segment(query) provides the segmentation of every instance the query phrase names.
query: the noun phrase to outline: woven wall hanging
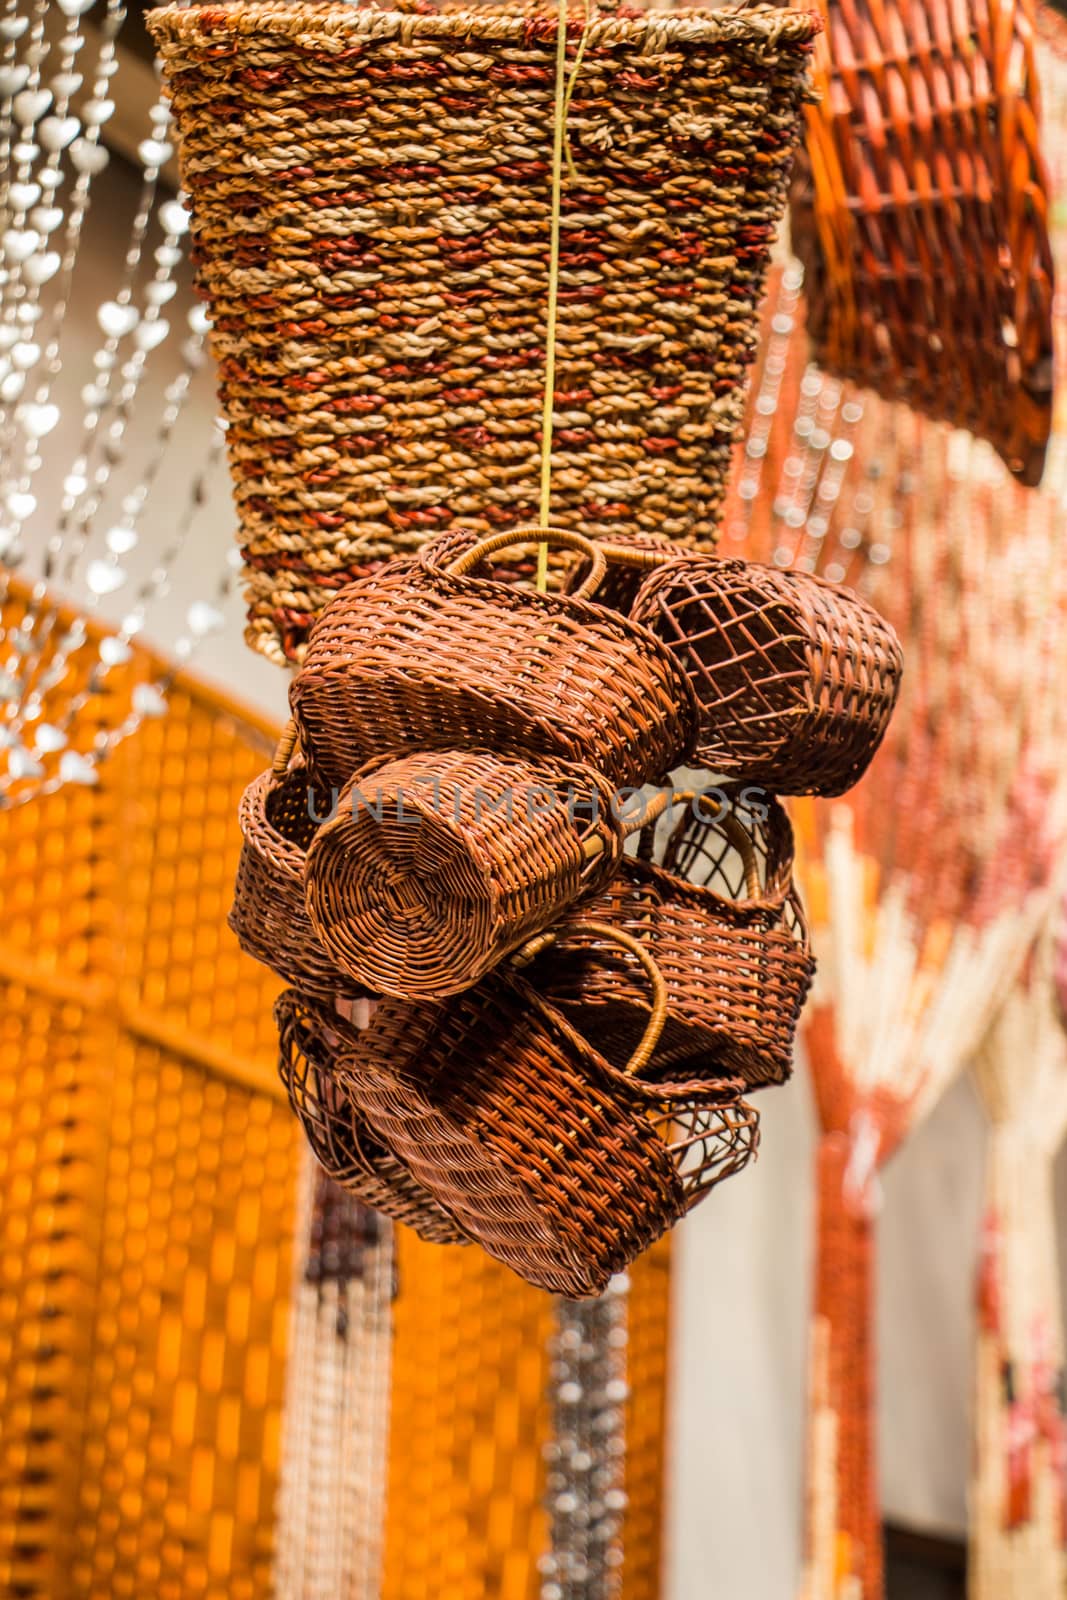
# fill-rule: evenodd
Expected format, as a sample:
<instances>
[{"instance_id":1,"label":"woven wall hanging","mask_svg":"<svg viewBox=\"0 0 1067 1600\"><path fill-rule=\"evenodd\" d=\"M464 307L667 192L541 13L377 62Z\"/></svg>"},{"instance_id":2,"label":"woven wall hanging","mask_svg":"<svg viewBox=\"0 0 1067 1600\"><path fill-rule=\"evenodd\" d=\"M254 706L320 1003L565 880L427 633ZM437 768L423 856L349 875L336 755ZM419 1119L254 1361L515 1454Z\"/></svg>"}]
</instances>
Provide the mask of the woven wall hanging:
<instances>
[{"instance_id":1,"label":"woven wall hanging","mask_svg":"<svg viewBox=\"0 0 1067 1600\"><path fill-rule=\"evenodd\" d=\"M1055 686L1067 665L1067 572L1063 560L1057 483L1035 494L1018 490L987 447L808 366L797 270L787 266L768 310L763 358L753 395L750 429L724 525L726 550L852 584L898 627L907 663L897 713L866 777L847 798L828 807L802 800L791 807L798 843L798 873L820 962L804 1025L821 1126L808 1485L806 1600L880 1600L883 1584L874 1423L873 1274L877 1170L971 1056L1021 962L1047 905L1052 867L1063 847L1063 700Z\"/></svg>"},{"instance_id":2,"label":"woven wall hanging","mask_svg":"<svg viewBox=\"0 0 1067 1600\"><path fill-rule=\"evenodd\" d=\"M975 1063L975 1077L990 1123L985 1178L986 1196L978 1296L975 1418L968 1591L973 1600L1057 1600L1067 1587L1067 1415L1065 1411L1065 1361L1053 1165L1067 1131L1067 1036L1053 990L1054 939L1064 946L1062 907L1056 904L1040 939L984 1041Z\"/></svg>"},{"instance_id":3,"label":"woven wall hanging","mask_svg":"<svg viewBox=\"0 0 1067 1600\"><path fill-rule=\"evenodd\" d=\"M805 151L793 187L792 239L804 266L809 329L815 358L828 370L990 440L1021 481L1032 486L1041 479L1052 416L1053 362L1052 315L1053 269L1048 233L1051 190L1039 142L1039 103L1034 0L871 0L820 0L827 30L816 45L815 81L822 98L808 109Z\"/></svg>"},{"instance_id":4,"label":"woven wall hanging","mask_svg":"<svg viewBox=\"0 0 1067 1600\"><path fill-rule=\"evenodd\" d=\"M165 8L149 14L177 124L199 279L211 316L246 567L250 644L277 661L300 659L311 620L332 594L379 562L452 525L486 533L536 520L544 391L557 11L553 8L249 4ZM783 208L815 22L805 15L756 6L742 11L568 16L568 54L584 48L566 118L573 171L563 196L552 472L557 519L593 534L636 528L710 547L716 532L771 241Z\"/></svg>"}]
</instances>

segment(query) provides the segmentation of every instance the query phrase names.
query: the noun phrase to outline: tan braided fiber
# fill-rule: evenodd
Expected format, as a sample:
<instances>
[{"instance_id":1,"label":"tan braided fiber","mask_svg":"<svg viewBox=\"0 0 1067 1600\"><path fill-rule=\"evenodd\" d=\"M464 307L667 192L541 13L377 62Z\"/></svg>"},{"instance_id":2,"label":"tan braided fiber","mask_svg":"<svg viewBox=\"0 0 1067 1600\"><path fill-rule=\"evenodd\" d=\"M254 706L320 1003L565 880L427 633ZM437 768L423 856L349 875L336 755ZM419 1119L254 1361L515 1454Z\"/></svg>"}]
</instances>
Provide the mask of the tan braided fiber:
<instances>
[{"instance_id":1,"label":"tan braided fiber","mask_svg":"<svg viewBox=\"0 0 1067 1600\"><path fill-rule=\"evenodd\" d=\"M757 1144L758 1118L738 1097L737 1081L651 1087L614 1069L520 978L495 974L471 991L434 1005L385 1000L351 1054L338 1062L338 1075L366 1115L416 1176L483 1247L529 1282L577 1298L601 1292L609 1280L679 1219L714 1183L746 1163Z\"/></svg>"},{"instance_id":2,"label":"tan braided fiber","mask_svg":"<svg viewBox=\"0 0 1067 1600\"><path fill-rule=\"evenodd\" d=\"M603 886L614 872L622 851L623 827L614 815L611 787L589 769L559 761L528 762L477 751L422 753L361 770L341 794L336 815L322 827L307 856L307 907L321 943L340 968L377 993L406 997L439 997L470 987L514 949L548 926L570 902Z\"/></svg>"},{"instance_id":3,"label":"tan braided fiber","mask_svg":"<svg viewBox=\"0 0 1067 1600\"><path fill-rule=\"evenodd\" d=\"M199 286L209 305L247 573L250 643L275 660L299 659L310 621L332 593L374 564L455 523L485 532L532 521L538 507L541 418L545 378L557 14L555 6L378 9L349 4L254 3L165 8L148 13L181 135L182 179L190 198ZM777 8L600 17L590 22L578 6L568 18L568 54L587 38L566 127L578 174L563 186L552 469L553 507L562 521L591 533L639 528L707 547L714 541L772 237L783 209L816 19Z\"/></svg>"},{"instance_id":4,"label":"tan braided fiber","mask_svg":"<svg viewBox=\"0 0 1067 1600\"><path fill-rule=\"evenodd\" d=\"M346 1036L343 1025L333 1012L288 990L275 1003L274 1014L280 1034L279 1073L294 1111L318 1163L328 1177L361 1202L414 1229L425 1240L440 1244L466 1242L462 1231L383 1144L336 1082L332 1063Z\"/></svg>"},{"instance_id":5,"label":"tan braided fiber","mask_svg":"<svg viewBox=\"0 0 1067 1600\"><path fill-rule=\"evenodd\" d=\"M724 811L716 816L706 801L685 804L656 860L625 858L609 888L561 917L554 942L527 975L613 1062L632 1048L649 1012L647 993L618 949L581 929L589 920L615 927L645 941L668 987L668 1018L652 1064L654 1071L681 1063L690 1077L738 1073L749 1088L786 1081L791 1072L795 1030L814 970L803 911L792 880L793 834L784 811L772 798L757 791L747 802L737 785L723 785ZM641 841L650 855L652 830Z\"/></svg>"},{"instance_id":6,"label":"tan braided fiber","mask_svg":"<svg viewBox=\"0 0 1067 1600\"><path fill-rule=\"evenodd\" d=\"M684 671L654 634L582 598L538 594L492 578L441 570L429 561L401 560L346 589L325 608L311 632L304 664L291 687L291 706L316 775L332 785L347 782L356 767L382 751L481 746L515 754L554 755L591 764L616 784L640 784L659 777L685 757L696 732L696 702Z\"/></svg>"},{"instance_id":7,"label":"tan braided fiber","mask_svg":"<svg viewBox=\"0 0 1067 1600\"><path fill-rule=\"evenodd\" d=\"M330 1000L339 993L355 999L366 994L333 964L317 936L307 912L304 895L305 852L317 832L316 814L324 818L328 813L326 801L317 801L305 766L300 762L280 776L270 770L258 776L242 795L238 816L243 842L228 923L244 951L299 989L302 994Z\"/></svg>"},{"instance_id":8,"label":"tan braided fiber","mask_svg":"<svg viewBox=\"0 0 1067 1600\"><path fill-rule=\"evenodd\" d=\"M667 642L689 674L703 712L696 754L710 770L764 784L776 792L840 795L859 780L879 747L895 704L904 662L895 632L871 606L846 589L809 574L740 561L695 556L678 558L651 572L642 585L631 614Z\"/></svg>"},{"instance_id":9,"label":"tan braided fiber","mask_svg":"<svg viewBox=\"0 0 1067 1600\"><path fill-rule=\"evenodd\" d=\"M816 82L822 97L808 109L806 146L794 187L791 238L805 266L808 324L816 357L825 368L989 439L1024 483L1039 483L1053 417L1053 268L1048 229L1050 186L1039 142L1034 0L820 0L827 30L816 46Z\"/></svg>"}]
</instances>

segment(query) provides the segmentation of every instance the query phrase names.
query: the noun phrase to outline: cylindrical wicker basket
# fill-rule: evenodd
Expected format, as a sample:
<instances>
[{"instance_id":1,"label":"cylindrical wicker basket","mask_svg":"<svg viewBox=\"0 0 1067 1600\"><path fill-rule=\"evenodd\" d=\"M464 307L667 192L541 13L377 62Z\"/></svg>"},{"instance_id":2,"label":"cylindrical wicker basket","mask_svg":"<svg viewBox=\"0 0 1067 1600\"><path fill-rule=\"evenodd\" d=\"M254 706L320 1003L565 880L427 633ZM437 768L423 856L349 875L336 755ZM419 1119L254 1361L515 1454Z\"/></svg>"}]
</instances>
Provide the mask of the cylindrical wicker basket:
<instances>
[{"instance_id":1,"label":"cylindrical wicker basket","mask_svg":"<svg viewBox=\"0 0 1067 1600\"><path fill-rule=\"evenodd\" d=\"M288 763L288 751L282 750L273 768L255 779L242 796L238 814L243 841L229 922L243 949L305 995L330 1001L338 995L351 1000L366 997L367 992L337 967L317 937L304 901L304 873L306 852L328 810L327 802L311 783L304 762Z\"/></svg>"},{"instance_id":2,"label":"cylindrical wicker basket","mask_svg":"<svg viewBox=\"0 0 1067 1600\"><path fill-rule=\"evenodd\" d=\"M281 994L274 1007L280 1042L279 1073L317 1162L333 1181L367 1205L413 1228L422 1238L435 1243L466 1243L466 1237L456 1223L383 1143L336 1080L332 1061L356 1036L348 1032L334 1014L290 990Z\"/></svg>"},{"instance_id":3,"label":"cylindrical wicker basket","mask_svg":"<svg viewBox=\"0 0 1067 1600\"><path fill-rule=\"evenodd\" d=\"M647 630L605 610L583 595L542 595L478 573L480 551L493 554L499 539L474 546L443 570L431 560L399 560L345 590L325 608L312 630L303 667L291 685L291 707L316 774L331 784L342 784L375 753L479 745L505 753L586 762L619 786L655 780L685 757L698 725L696 702L685 672L662 642ZM552 544L593 550L587 540L554 531L546 535ZM595 595L603 565L600 557L586 588Z\"/></svg>"},{"instance_id":4,"label":"cylindrical wicker basket","mask_svg":"<svg viewBox=\"0 0 1067 1600\"><path fill-rule=\"evenodd\" d=\"M828 28L815 49L818 102L809 108L805 155L798 161L792 211L792 243L804 263L809 327L817 360L827 368L990 440L1024 483L1040 481L1051 423L1053 384L1052 302L1053 268L1047 225L1050 186L1039 148L1033 0L819 0Z\"/></svg>"},{"instance_id":5,"label":"cylindrical wicker basket","mask_svg":"<svg viewBox=\"0 0 1067 1600\"><path fill-rule=\"evenodd\" d=\"M471 987L509 953L553 922L570 903L604 885L614 871L622 850L623 827L614 814L612 788L588 769L557 761L532 763L476 751L423 753L362 769L342 793L335 817L321 829L309 853L306 869L307 908L320 939L340 968L377 992L407 998L444 996Z\"/></svg>"},{"instance_id":6,"label":"cylindrical wicker basket","mask_svg":"<svg viewBox=\"0 0 1067 1600\"><path fill-rule=\"evenodd\" d=\"M651 829L642 837L643 857L625 859L608 888L564 914L555 926L555 939L527 976L616 1065L633 1047L650 1013L646 987L617 947L584 929L590 921L620 930L644 942L666 982L669 1011L648 1076L654 1077L668 1067L689 1077L739 1074L748 1089L783 1082L790 1076L796 1026L815 970L803 910L792 880L793 840L788 817L772 797L759 793L743 796L739 785L725 784L710 797L679 796L680 810L658 863L651 859Z\"/></svg>"},{"instance_id":7,"label":"cylindrical wicker basket","mask_svg":"<svg viewBox=\"0 0 1067 1600\"><path fill-rule=\"evenodd\" d=\"M541 413L544 396L557 12L555 7L314 4L175 5L148 13L181 137L182 180L190 198L199 286L209 306L246 564L251 644L277 661L299 659L310 622L332 593L382 560L453 524L487 533L533 520L538 507ZM756 5L750 9L588 17L576 6L568 21L568 53L587 37L567 122L576 173L563 192L552 502L560 521L594 534L639 527L707 547L715 538L771 242L784 205L816 19L803 13Z\"/></svg>"},{"instance_id":8,"label":"cylindrical wicker basket","mask_svg":"<svg viewBox=\"0 0 1067 1600\"><path fill-rule=\"evenodd\" d=\"M473 990L435 1006L384 1000L353 1053L338 1065L341 1081L371 1122L419 1179L488 1251L534 1285L576 1298L593 1295L687 1211L716 1182L745 1164L757 1146L758 1118L737 1096L736 1084L652 1088L613 1069L519 979L495 975Z\"/></svg>"},{"instance_id":9,"label":"cylindrical wicker basket","mask_svg":"<svg viewBox=\"0 0 1067 1600\"><path fill-rule=\"evenodd\" d=\"M902 651L892 627L869 605L848 590L811 575L741 561L695 556L675 559L651 572L643 582L631 614L670 646L689 673L702 713L696 754L706 769L761 784L778 793L840 795L860 778L878 749L895 704L903 668Z\"/></svg>"}]
</instances>

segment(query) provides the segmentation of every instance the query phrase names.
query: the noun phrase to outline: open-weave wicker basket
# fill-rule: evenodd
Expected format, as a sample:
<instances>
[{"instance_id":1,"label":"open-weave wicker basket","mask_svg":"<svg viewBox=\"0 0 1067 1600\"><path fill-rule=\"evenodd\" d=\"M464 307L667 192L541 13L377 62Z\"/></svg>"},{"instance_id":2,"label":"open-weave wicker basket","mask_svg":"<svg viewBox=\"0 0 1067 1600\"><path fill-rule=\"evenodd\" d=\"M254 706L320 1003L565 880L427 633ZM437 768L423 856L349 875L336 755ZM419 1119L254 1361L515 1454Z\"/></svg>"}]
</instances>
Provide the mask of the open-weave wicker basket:
<instances>
[{"instance_id":1,"label":"open-weave wicker basket","mask_svg":"<svg viewBox=\"0 0 1067 1600\"><path fill-rule=\"evenodd\" d=\"M413 1228L425 1240L437 1243L466 1243L462 1230L379 1138L337 1082L331 1064L350 1035L336 1014L288 989L276 1001L274 1013L279 1031L279 1074L314 1155L327 1176L365 1204Z\"/></svg>"},{"instance_id":2,"label":"open-weave wicker basket","mask_svg":"<svg viewBox=\"0 0 1067 1600\"><path fill-rule=\"evenodd\" d=\"M759 783L778 793L841 795L861 777L880 745L895 704L903 668L902 650L893 629L871 606L846 589L812 575L741 561L696 556L676 558L652 571L642 583L631 614L670 645L689 674L702 710L697 755L706 769Z\"/></svg>"},{"instance_id":3,"label":"open-weave wicker basket","mask_svg":"<svg viewBox=\"0 0 1067 1600\"><path fill-rule=\"evenodd\" d=\"M264 2L165 8L148 13L181 137L182 180L190 200L199 286L208 303L246 564L251 644L276 660L299 659L310 621L331 594L375 563L454 523L486 533L533 520L538 504L541 410L544 391L557 15L555 7L312 4ZM636 527L707 546L715 538L771 242L784 205L816 18L759 5L747 10L569 17L568 52L587 39L567 127L576 170L563 195L553 475L554 509L567 524L595 534Z\"/></svg>"},{"instance_id":4,"label":"open-weave wicker basket","mask_svg":"<svg viewBox=\"0 0 1067 1600\"><path fill-rule=\"evenodd\" d=\"M827 27L815 50L818 103L809 107L806 153L798 162L792 210L792 243L804 263L809 327L816 357L824 367L989 439L1024 483L1039 482L1051 425L1053 268L1047 228L1050 189L1039 147L1034 0L820 0Z\"/></svg>"},{"instance_id":5,"label":"open-weave wicker basket","mask_svg":"<svg viewBox=\"0 0 1067 1600\"><path fill-rule=\"evenodd\" d=\"M604 609L583 595L543 595L479 573L479 551L491 554L506 535L469 549L444 569L429 560L398 560L346 589L324 609L312 630L303 666L291 686L291 706L316 774L329 784L344 784L356 768L378 753L478 745L504 753L558 757L588 763L617 785L640 784L659 777L686 756L694 738L697 716L693 689L669 649L649 631ZM587 540L552 531L551 543L593 551ZM585 588L595 596L604 562L599 558Z\"/></svg>"},{"instance_id":6,"label":"open-weave wicker basket","mask_svg":"<svg viewBox=\"0 0 1067 1600\"><path fill-rule=\"evenodd\" d=\"M316 931L339 968L374 991L401 997L440 997L468 988L513 950L554 921L579 896L593 893L611 878L621 854L624 832L614 813L612 788L589 769L559 761L528 762L481 751L421 753L362 769L341 793L336 815L318 832L306 863L306 902Z\"/></svg>"},{"instance_id":7,"label":"open-weave wicker basket","mask_svg":"<svg viewBox=\"0 0 1067 1600\"><path fill-rule=\"evenodd\" d=\"M650 1014L647 988L618 947L583 929L590 920L623 931L645 943L666 983L669 1009L649 1076L671 1065L693 1077L737 1072L749 1088L786 1081L791 1071L795 1029L815 970L803 910L792 880L794 852L791 826L782 808L767 794L743 795L739 785L727 784L701 798L685 795L656 862L653 826L643 832L639 858L625 858L608 888L562 916L554 928L554 940L527 976L616 1065L632 1049Z\"/></svg>"},{"instance_id":8,"label":"open-weave wicker basket","mask_svg":"<svg viewBox=\"0 0 1067 1600\"><path fill-rule=\"evenodd\" d=\"M436 1005L384 1000L354 1051L337 1065L340 1079L368 1119L426 1187L486 1250L535 1285L576 1298L594 1295L722 1179L746 1164L758 1144L758 1117L738 1096L737 1081L651 1086L616 1070L520 979L496 974L473 990Z\"/></svg>"},{"instance_id":9,"label":"open-weave wicker basket","mask_svg":"<svg viewBox=\"0 0 1067 1600\"><path fill-rule=\"evenodd\" d=\"M242 795L238 816L243 842L228 923L245 951L305 994L330 1001L337 994L354 1000L368 993L337 967L316 934L306 908L304 886L305 854L319 827L316 819L328 816L328 800L312 786L303 761L288 762L288 751L281 750L273 768L257 777Z\"/></svg>"}]
</instances>

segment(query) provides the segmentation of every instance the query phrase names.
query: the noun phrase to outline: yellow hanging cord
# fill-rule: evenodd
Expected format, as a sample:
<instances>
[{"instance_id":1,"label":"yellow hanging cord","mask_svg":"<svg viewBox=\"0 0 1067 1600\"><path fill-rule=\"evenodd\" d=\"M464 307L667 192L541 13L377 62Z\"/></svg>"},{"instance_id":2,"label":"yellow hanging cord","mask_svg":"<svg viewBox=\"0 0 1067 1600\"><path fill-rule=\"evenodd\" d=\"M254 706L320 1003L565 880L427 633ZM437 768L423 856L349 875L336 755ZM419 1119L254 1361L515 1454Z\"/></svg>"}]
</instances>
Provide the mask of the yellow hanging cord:
<instances>
[{"instance_id":1,"label":"yellow hanging cord","mask_svg":"<svg viewBox=\"0 0 1067 1600\"><path fill-rule=\"evenodd\" d=\"M551 508L551 482L555 389L556 346L559 276L563 164L567 97L566 68L567 0L559 0L559 19L557 39L554 116L549 274L546 331L545 387L543 409L539 522L542 527L548 527ZM543 594L547 589L548 567L548 545L542 541L538 547L536 587Z\"/></svg>"}]
</instances>

